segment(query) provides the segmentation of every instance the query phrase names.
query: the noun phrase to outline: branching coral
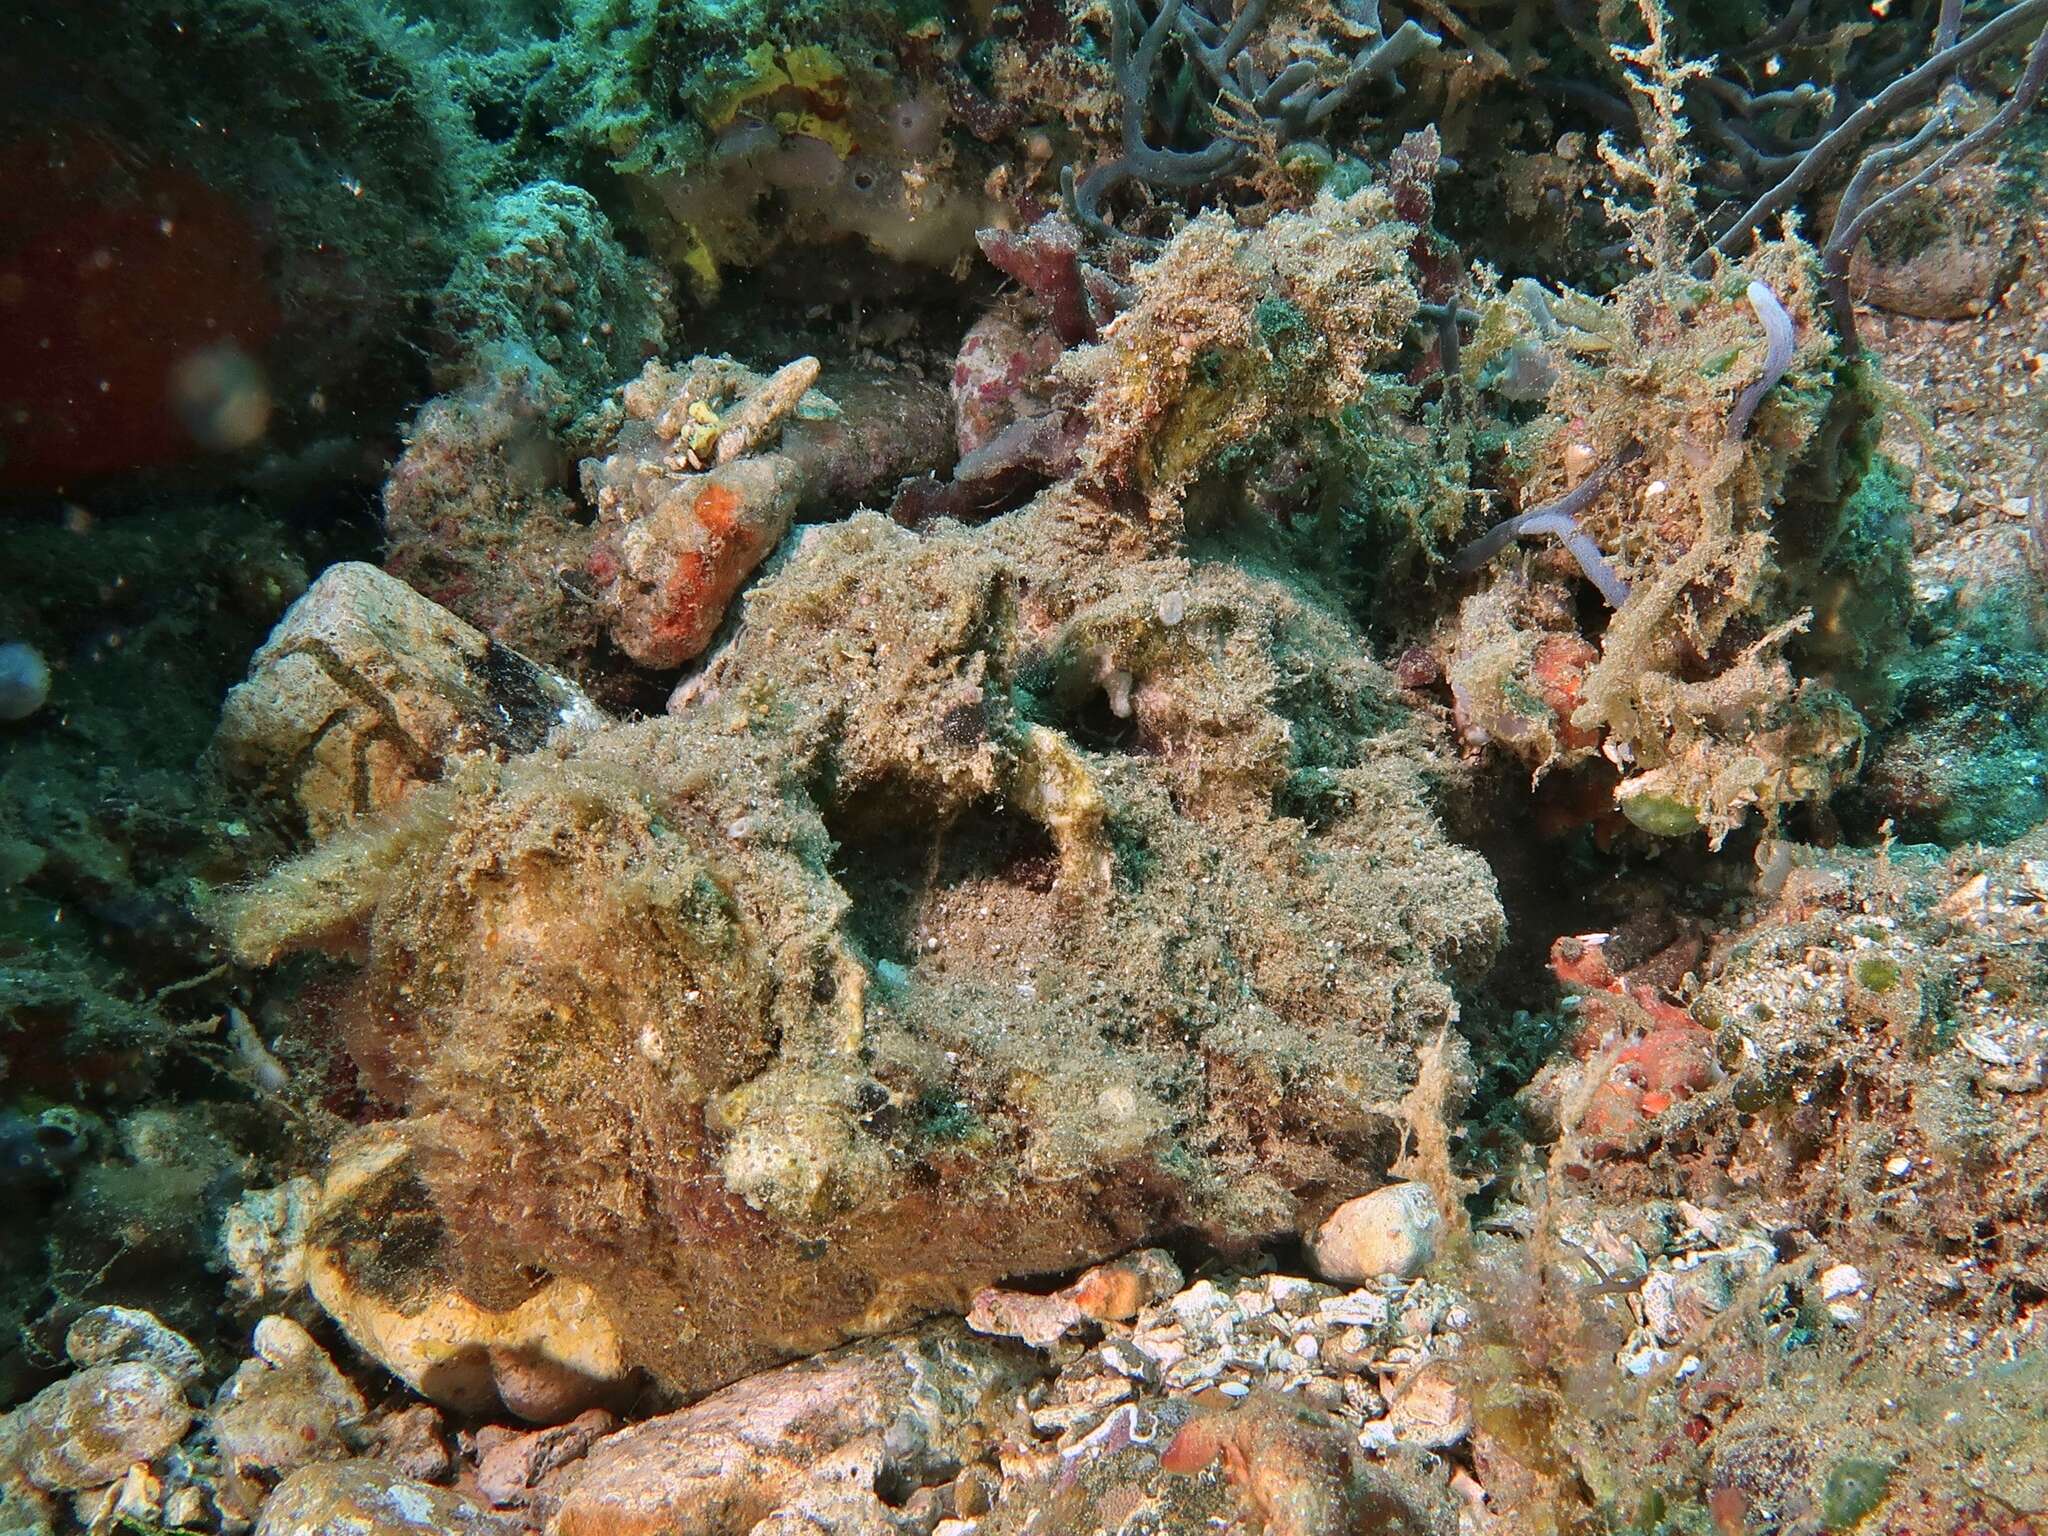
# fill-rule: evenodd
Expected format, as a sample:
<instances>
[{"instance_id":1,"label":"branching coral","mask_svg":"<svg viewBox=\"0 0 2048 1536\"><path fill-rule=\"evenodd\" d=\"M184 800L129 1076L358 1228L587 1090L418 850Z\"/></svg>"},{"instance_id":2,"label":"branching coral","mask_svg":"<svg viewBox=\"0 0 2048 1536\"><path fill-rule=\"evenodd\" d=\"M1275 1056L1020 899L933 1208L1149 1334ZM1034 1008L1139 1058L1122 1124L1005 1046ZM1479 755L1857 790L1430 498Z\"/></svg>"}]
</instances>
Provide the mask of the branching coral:
<instances>
[{"instance_id":1,"label":"branching coral","mask_svg":"<svg viewBox=\"0 0 2048 1536\"><path fill-rule=\"evenodd\" d=\"M1987 119L1882 196L1870 197L1876 180L1923 150L1948 126L1952 115L1945 103L1934 112L1920 130L1900 142L1875 149L1864 158L1844 192L1823 250L1823 278L1831 309L1846 352L1855 357L1861 348L1848 288L1848 265L1851 254L1875 221L1921 187L1931 185L1971 153L2005 133L2040 100L2048 84L2048 25L2044 25L2029 49L2024 70L2010 97ZM1969 47L1996 25L1989 22L1966 42L1941 50L1929 64L1954 55L1969 56ZM2048 20L2048 4L2020 7L1997 21L2031 10ZM1960 70L1963 59L1949 67Z\"/></svg>"},{"instance_id":2,"label":"branching coral","mask_svg":"<svg viewBox=\"0 0 2048 1536\"><path fill-rule=\"evenodd\" d=\"M1365 0L1360 20L1372 39L1355 54L1339 80L1326 82L1311 59L1295 59L1271 74L1258 61L1251 43L1266 10L1266 0L1246 0L1227 25L1192 0L1160 0L1155 14L1146 18L1141 0L1110 0L1112 69L1122 105L1121 154L1075 178L1070 168L1064 182L1074 213L1083 224L1103 237L1120 235L1100 214L1103 199L1124 182L1137 179L1152 187L1190 190L1238 170L1260 141L1277 153L1297 144L1313 145L1329 120L1372 82L1390 83L1401 66L1441 41L1410 19L1388 36L1380 27L1378 0ZM1149 142L1146 131L1162 57L1174 41L1215 93L1216 136L1199 148L1178 149ZM1169 137L1182 126L1182 113L1170 107L1161 117Z\"/></svg>"},{"instance_id":3,"label":"branching coral","mask_svg":"<svg viewBox=\"0 0 2048 1536\"><path fill-rule=\"evenodd\" d=\"M1874 131L1948 89L1964 68L2034 26L2048 23L2048 0L2025 0L1960 36L1961 6L1949 0L1934 33L1934 54L1856 107L1783 168L1783 173L1752 201L1692 264L1696 276L1711 272L1716 257L1732 256L1768 221L1813 188L1830 166ZM1853 177L1826 245L1831 310L1853 355L1857 343L1846 283L1847 255L1874 219L1908 192L1950 170L1963 156L2004 132L2039 100L2048 75L2048 24L2031 45L2026 68L2014 92L1998 112L1876 203L1867 202L1875 178L1929 145L1952 115L1944 105L1925 126L1904 140L1869 152Z\"/></svg>"},{"instance_id":4,"label":"branching coral","mask_svg":"<svg viewBox=\"0 0 2048 1536\"><path fill-rule=\"evenodd\" d=\"M2048 82L2048 0L2018 0L1966 30L1963 0L1941 0L1926 30L1906 17L1831 23L1811 0L1796 0L1779 22L1750 37L1731 27L1733 8L1637 5L1650 42L1638 48L1616 37L1622 8L1601 6L1597 28L1562 5L1558 16L1574 40L1602 68L1620 67L1628 99L1570 75L1556 59L1538 80L1545 93L1603 125L1601 156L1622 187L1642 194L1638 205L1610 199L1608 210L1629 225L1697 223L1684 237L1691 272L1702 279L1744 251L1772 221L1823 194L1835 169L1886 126L1934 106L1913 131L1866 150L1835 207L1822 249L1829 309L1851 359L1860 351L1847 287L1850 256L1876 220L2004 134L2037 105ZM1961 132L1974 97L1996 72L1986 64L2033 39L2016 82L2004 99ZM1886 178L1953 134L1952 141L1881 198L1873 196ZM1687 173L1677 181L1639 175L1645 168L1682 163Z\"/></svg>"}]
</instances>

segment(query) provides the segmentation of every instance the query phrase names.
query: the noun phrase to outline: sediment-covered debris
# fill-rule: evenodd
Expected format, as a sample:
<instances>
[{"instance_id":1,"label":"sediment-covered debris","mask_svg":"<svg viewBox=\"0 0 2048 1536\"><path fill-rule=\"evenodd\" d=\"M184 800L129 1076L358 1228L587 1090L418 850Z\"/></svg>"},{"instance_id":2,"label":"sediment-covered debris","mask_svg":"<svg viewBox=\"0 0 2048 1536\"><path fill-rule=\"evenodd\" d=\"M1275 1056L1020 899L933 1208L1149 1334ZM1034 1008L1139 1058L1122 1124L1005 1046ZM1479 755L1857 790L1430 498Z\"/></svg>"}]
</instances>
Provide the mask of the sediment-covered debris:
<instances>
[{"instance_id":1,"label":"sediment-covered debris","mask_svg":"<svg viewBox=\"0 0 2048 1536\"><path fill-rule=\"evenodd\" d=\"M330 568L289 612L251 664L251 677L229 696L213 747L221 772L251 785L267 804L290 812L316 837L390 809L420 785L439 780L451 760L470 753L499 754L528 751L558 729L588 728L603 718L574 685L506 648L371 565L347 562Z\"/></svg>"}]
</instances>

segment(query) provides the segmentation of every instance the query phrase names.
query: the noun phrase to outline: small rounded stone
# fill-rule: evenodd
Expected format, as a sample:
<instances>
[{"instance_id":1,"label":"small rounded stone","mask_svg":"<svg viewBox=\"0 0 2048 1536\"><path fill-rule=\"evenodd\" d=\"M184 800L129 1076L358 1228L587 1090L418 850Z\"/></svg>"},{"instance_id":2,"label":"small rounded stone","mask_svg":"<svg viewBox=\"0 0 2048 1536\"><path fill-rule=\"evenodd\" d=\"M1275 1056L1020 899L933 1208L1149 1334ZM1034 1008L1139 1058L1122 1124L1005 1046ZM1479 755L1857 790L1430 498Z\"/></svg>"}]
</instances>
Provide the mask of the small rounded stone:
<instances>
[{"instance_id":1,"label":"small rounded stone","mask_svg":"<svg viewBox=\"0 0 2048 1536\"><path fill-rule=\"evenodd\" d=\"M93 1308L77 1319L66 1334L66 1353L81 1369L139 1360L154 1365L180 1387L188 1387L204 1373L204 1359L193 1344L146 1311L110 1305Z\"/></svg>"},{"instance_id":2,"label":"small rounded stone","mask_svg":"<svg viewBox=\"0 0 2048 1536\"><path fill-rule=\"evenodd\" d=\"M1458 1389L1447 1368L1441 1361L1427 1364L1395 1389L1388 1407L1393 1428L1400 1442L1439 1451L1457 1443L1470 1432L1472 1420L1470 1405Z\"/></svg>"},{"instance_id":3,"label":"small rounded stone","mask_svg":"<svg viewBox=\"0 0 2048 1536\"><path fill-rule=\"evenodd\" d=\"M152 1461L177 1444L193 1418L178 1383L152 1362L134 1360L93 1366L45 1389L11 1418L13 1450L29 1482L47 1491L68 1492L113 1484L134 1463Z\"/></svg>"},{"instance_id":4,"label":"small rounded stone","mask_svg":"<svg viewBox=\"0 0 2048 1536\"><path fill-rule=\"evenodd\" d=\"M42 708L50 693L51 673L46 660L35 647L24 642L0 643L0 720L13 722L27 719Z\"/></svg>"},{"instance_id":5,"label":"small rounded stone","mask_svg":"<svg viewBox=\"0 0 2048 1536\"><path fill-rule=\"evenodd\" d=\"M1359 1284L1387 1274L1412 1279L1435 1257L1441 1221L1434 1195L1426 1186L1412 1182L1389 1185L1338 1206L1307 1240L1308 1255L1317 1273L1334 1283Z\"/></svg>"},{"instance_id":6,"label":"small rounded stone","mask_svg":"<svg viewBox=\"0 0 2048 1536\"><path fill-rule=\"evenodd\" d=\"M370 1461L350 1461L305 1467L286 1476L265 1504L254 1536L327 1536L344 1530L358 1536L510 1536L520 1528L510 1519L496 1516L462 1494L406 1479L391 1469Z\"/></svg>"}]
</instances>

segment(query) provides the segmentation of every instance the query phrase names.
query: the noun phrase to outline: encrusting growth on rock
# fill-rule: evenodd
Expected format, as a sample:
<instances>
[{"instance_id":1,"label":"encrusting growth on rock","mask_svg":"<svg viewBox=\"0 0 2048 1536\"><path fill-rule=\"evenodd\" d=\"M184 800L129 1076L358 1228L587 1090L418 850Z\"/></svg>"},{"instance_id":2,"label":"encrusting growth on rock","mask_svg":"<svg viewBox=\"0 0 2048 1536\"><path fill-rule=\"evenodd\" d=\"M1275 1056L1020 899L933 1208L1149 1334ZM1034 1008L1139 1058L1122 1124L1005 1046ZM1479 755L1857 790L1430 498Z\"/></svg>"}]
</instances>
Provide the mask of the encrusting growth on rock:
<instances>
[{"instance_id":1,"label":"encrusting growth on rock","mask_svg":"<svg viewBox=\"0 0 2048 1536\"><path fill-rule=\"evenodd\" d=\"M1238 574L1180 568L1187 617L1167 628L1148 595L1165 566L1093 564L1077 591L1058 554L1097 514L1057 496L1022 521L920 540L869 517L819 532L751 602L746 625L680 715L595 732L507 767L464 766L355 866L392 870L368 904L287 870L243 899L235 930L272 953L303 943L367 945L355 1055L407 1118L376 1133L403 1148L420 1192L407 1198L461 1290L498 1308L530 1305L523 1265L584 1288L633 1363L677 1390L698 1390L779 1357L949 1305L1007 1273L1055 1270L1186 1224L1235 1243L1292 1223L1289 1180L1260 1173L1228 1149L1252 1119L1297 1143L1294 1177L1349 1184L1389 1141L1375 1104L1400 1097L1415 1031L1450 1002L1440 976L1483 963L1497 920L1483 874L1435 833L1412 774L1376 721L1386 686L1327 619ZM1142 757L1081 748L1053 721L1080 707L1105 647L1131 671L1130 727L1158 744ZM1266 809L1301 738L1324 741L1352 804L1310 833ZM1313 653L1324 684L1297 702L1275 690L1291 657ZM350 1294L429 1279L349 1259ZM351 1217L331 1186L322 1230L375 1232L374 1206ZM1218 854L1226 832L1269 850L1259 865L1229 869ZM763 1308L763 1278L802 1272L805 1291ZM357 1342L388 1352L394 1324L363 1323ZM382 1034L402 991L408 1039ZM936 1201L952 1215L906 1250ZM833 846L859 848L873 870L846 869ZM1184 1030L1202 1039L1206 1071L1185 1055Z\"/></svg>"}]
</instances>

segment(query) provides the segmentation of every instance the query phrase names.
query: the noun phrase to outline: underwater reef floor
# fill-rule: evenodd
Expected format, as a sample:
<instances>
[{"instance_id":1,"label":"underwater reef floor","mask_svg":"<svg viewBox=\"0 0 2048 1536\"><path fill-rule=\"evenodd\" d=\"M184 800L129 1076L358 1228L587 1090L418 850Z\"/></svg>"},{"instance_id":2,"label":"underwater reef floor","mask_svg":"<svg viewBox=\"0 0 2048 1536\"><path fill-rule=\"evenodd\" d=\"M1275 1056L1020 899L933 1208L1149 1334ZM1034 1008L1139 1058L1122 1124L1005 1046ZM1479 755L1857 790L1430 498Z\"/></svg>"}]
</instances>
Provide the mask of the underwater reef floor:
<instances>
[{"instance_id":1,"label":"underwater reef floor","mask_svg":"<svg viewBox=\"0 0 2048 1536\"><path fill-rule=\"evenodd\" d=\"M11 122L0 189L62 173L42 227L0 242L6 325L101 320L134 346L0 373L0 706L0 1536L800 1536L1819 1536L2048 1536L2048 233L2037 122L1844 248L1819 213L1695 252L1707 191L1783 158L1817 91L1741 92L1672 61L1656 4L1619 80L1516 95L1539 36L1608 38L1576 5L1459 35L1448 6L1355 4L1215 5L767 6L625 5L225 6L210 20L147 0L114 48L135 141ZM1988 52L1916 132L1987 122L2048 63ZM171 129L234 111L309 125L287 162ZM136 251L185 222L208 255L157 249L114 301L73 248ZM91 100L95 42L52 44L52 101ZM1781 53L1848 92L1857 61L1799 29ZM1730 21L1679 5L1696 50L1744 60ZM1643 141L1624 153L1569 114L1621 110ZM199 49L190 100L144 64ZM272 91L235 97L255 57L279 61ZM1681 104L1724 153L1686 158Z\"/></svg>"}]
</instances>

